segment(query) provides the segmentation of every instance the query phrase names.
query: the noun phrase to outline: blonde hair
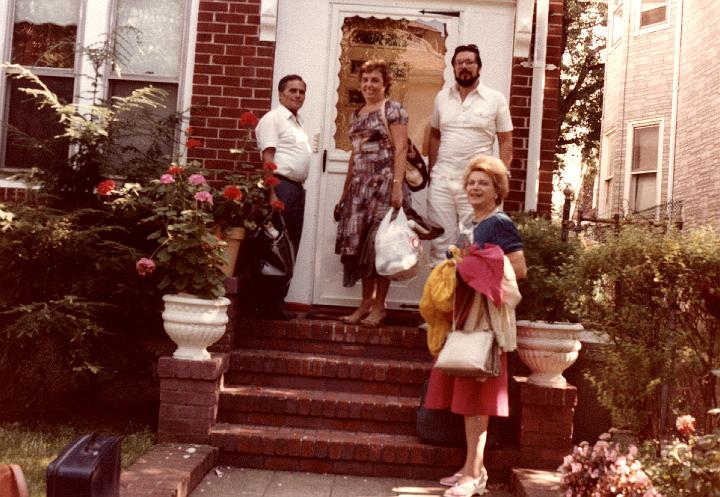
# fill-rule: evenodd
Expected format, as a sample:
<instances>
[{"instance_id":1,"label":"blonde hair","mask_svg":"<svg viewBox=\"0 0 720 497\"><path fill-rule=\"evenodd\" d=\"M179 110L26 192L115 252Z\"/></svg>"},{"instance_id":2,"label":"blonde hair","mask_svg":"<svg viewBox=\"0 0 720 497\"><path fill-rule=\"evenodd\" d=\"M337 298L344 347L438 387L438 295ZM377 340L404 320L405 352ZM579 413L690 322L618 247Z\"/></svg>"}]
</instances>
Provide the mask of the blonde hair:
<instances>
[{"instance_id":1,"label":"blonde hair","mask_svg":"<svg viewBox=\"0 0 720 497\"><path fill-rule=\"evenodd\" d=\"M495 202L498 205L505 199L509 192L509 173L504 163L500 159L485 155L477 155L471 159L464 173L463 180L463 185L466 189L471 173L478 171L483 172L489 175L492 179L497 196Z\"/></svg>"}]
</instances>

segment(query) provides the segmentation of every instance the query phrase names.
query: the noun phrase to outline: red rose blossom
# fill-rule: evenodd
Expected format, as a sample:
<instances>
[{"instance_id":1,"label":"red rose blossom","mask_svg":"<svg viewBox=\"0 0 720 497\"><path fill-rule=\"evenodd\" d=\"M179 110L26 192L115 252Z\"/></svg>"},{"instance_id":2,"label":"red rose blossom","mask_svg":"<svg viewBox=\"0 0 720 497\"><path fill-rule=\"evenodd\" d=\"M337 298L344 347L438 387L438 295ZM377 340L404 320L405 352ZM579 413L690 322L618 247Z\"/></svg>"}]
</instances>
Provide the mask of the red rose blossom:
<instances>
[{"instance_id":1,"label":"red rose blossom","mask_svg":"<svg viewBox=\"0 0 720 497\"><path fill-rule=\"evenodd\" d=\"M240 127L249 127L253 128L257 125L259 121L257 117L250 111L247 111L240 115L239 122Z\"/></svg>"},{"instance_id":2,"label":"red rose blossom","mask_svg":"<svg viewBox=\"0 0 720 497\"><path fill-rule=\"evenodd\" d=\"M279 181L277 177L271 176L272 177L268 177L265 181L265 184L269 186L274 187L278 185L279 183Z\"/></svg>"},{"instance_id":3,"label":"red rose blossom","mask_svg":"<svg viewBox=\"0 0 720 497\"><path fill-rule=\"evenodd\" d=\"M116 185L113 180L104 180L97 185L96 189L98 194L103 195L108 195L115 189Z\"/></svg>"},{"instance_id":4,"label":"red rose blossom","mask_svg":"<svg viewBox=\"0 0 720 497\"><path fill-rule=\"evenodd\" d=\"M224 197L230 200L241 200L243 195L242 196L242 191L238 187L234 185L230 185L225 188L222 194Z\"/></svg>"},{"instance_id":5,"label":"red rose blossom","mask_svg":"<svg viewBox=\"0 0 720 497\"><path fill-rule=\"evenodd\" d=\"M285 205L281 200L277 199L271 202L271 205L274 210L282 212L284 210L285 206Z\"/></svg>"}]
</instances>

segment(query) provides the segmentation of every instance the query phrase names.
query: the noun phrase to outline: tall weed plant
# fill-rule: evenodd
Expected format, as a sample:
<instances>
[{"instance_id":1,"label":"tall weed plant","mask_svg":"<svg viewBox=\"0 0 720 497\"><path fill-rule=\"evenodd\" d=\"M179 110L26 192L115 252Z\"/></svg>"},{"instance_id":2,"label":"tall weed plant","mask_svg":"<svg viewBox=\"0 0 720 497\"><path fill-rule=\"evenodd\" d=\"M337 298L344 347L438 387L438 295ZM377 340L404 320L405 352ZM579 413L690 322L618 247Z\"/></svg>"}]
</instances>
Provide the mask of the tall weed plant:
<instances>
[{"instance_id":1,"label":"tall weed plant","mask_svg":"<svg viewBox=\"0 0 720 497\"><path fill-rule=\"evenodd\" d=\"M720 238L714 230L704 229L683 232L632 225L623 228L600 244L589 246L578 255L569 273L575 310L581 316L586 327L606 333L610 340L599 356L603 367L587 375L597 389L602 404L609 409L614 426L632 430L643 438L658 438L668 430L675 416L691 407L691 414L706 421L705 413L715 405L715 377L709 372L720 365Z\"/></svg>"}]
</instances>

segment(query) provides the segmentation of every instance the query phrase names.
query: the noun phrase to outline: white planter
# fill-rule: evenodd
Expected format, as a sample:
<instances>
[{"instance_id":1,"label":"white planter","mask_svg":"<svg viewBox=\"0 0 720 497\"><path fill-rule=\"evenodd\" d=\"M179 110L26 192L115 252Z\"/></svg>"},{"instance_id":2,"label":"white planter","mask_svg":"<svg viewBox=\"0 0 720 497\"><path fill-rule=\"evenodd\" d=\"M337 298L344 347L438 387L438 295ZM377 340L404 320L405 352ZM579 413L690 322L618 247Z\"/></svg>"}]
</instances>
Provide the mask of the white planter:
<instances>
[{"instance_id":1,"label":"white planter","mask_svg":"<svg viewBox=\"0 0 720 497\"><path fill-rule=\"evenodd\" d=\"M166 332L177 346L173 355L175 359L196 360L205 360L210 359L210 355L206 348L214 343L223 336L228 321L227 308L230 302L228 298L222 297L215 299L201 299L193 296L172 294L163 296L165 305L163 314L164 328Z\"/></svg>"},{"instance_id":2,"label":"white planter","mask_svg":"<svg viewBox=\"0 0 720 497\"><path fill-rule=\"evenodd\" d=\"M541 321L526 321L522 320L517 322L517 335L518 355L523 362L533 372L528 378L528 383L549 387L565 387L567 382L562 373L576 361L581 345L579 338L583 328L581 324L575 323L548 323Z\"/></svg>"}]
</instances>

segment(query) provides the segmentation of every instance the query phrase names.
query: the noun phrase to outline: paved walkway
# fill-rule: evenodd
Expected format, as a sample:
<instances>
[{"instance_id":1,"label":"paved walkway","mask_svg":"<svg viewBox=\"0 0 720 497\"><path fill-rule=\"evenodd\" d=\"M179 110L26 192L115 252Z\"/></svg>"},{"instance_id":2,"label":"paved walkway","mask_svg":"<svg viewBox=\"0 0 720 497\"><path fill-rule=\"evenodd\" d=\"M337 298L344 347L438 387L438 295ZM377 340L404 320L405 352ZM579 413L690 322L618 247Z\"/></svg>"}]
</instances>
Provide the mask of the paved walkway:
<instances>
[{"instance_id":1,"label":"paved walkway","mask_svg":"<svg viewBox=\"0 0 720 497\"><path fill-rule=\"evenodd\" d=\"M190 497L396 497L441 496L444 488L432 481L417 481L398 479L276 471L238 468L225 466L218 466L209 472L190 495ZM491 490L484 497L512 497L509 492L502 490Z\"/></svg>"}]
</instances>

